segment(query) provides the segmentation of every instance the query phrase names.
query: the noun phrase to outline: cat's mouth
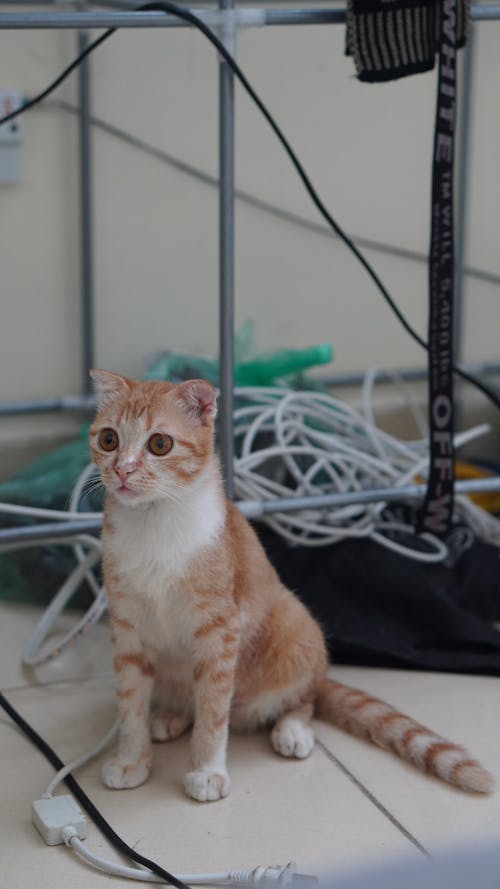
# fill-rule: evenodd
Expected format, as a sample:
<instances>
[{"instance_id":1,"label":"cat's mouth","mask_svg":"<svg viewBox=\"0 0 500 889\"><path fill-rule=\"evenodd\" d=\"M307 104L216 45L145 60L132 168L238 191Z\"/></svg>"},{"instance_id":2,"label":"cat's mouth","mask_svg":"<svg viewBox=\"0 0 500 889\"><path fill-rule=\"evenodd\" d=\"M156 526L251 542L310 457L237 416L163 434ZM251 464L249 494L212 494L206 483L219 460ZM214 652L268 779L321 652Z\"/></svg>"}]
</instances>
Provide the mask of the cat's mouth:
<instances>
[{"instance_id":1,"label":"cat's mouth","mask_svg":"<svg viewBox=\"0 0 500 889\"><path fill-rule=\"evenodd\" d=\"M116 489L116 493L117 492L121 494L135 494L136 492L135 490L130 487L125 483L120 484Z\"/></svg>"}]
</instances>

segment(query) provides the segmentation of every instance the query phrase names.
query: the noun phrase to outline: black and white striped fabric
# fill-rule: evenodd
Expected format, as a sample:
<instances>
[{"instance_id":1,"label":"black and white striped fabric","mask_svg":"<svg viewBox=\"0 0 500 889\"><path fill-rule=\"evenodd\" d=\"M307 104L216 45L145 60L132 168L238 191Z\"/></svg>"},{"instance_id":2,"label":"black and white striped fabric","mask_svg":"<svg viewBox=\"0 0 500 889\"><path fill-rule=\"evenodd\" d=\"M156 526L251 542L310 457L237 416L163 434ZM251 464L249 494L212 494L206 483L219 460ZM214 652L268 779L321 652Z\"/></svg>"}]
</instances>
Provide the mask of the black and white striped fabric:
<instances>
[{"instance_id":1,"label":"black and white striped fabric","mask_svg":"<svg viewBox=\"0 0 500 889\"><path fill-rule=\"evenodd\" d=\"M353 57L358 79L369 82L382 82L432 69L439 46L439 17L440 3L435 0L348 0L346 23L346 54ZM468 0L457 0L457 48L465 44L468 22Z\"/></svg>"}]
</instances>

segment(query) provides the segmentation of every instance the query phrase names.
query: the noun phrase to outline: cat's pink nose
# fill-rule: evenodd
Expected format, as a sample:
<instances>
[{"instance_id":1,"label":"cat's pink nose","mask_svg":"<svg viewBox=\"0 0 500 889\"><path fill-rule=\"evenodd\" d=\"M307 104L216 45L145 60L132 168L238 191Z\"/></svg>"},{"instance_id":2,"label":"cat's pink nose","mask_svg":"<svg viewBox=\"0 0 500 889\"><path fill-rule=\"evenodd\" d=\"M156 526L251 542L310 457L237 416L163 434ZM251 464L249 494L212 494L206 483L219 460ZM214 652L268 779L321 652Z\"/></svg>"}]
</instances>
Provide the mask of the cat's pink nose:
<instances>
[{"instance_id":1,"label":"cat's pink nose","mask_svg":"<svg viewBox=\"0 0 500 889\"><path fill-rule=\"evenodd\" d=\"M133 472L135 467L129 466L125 467L121 466L122 467L115 467L115 472L118 476L122 484L126 481L127 477Z\"/></svg>"}]
</instances>

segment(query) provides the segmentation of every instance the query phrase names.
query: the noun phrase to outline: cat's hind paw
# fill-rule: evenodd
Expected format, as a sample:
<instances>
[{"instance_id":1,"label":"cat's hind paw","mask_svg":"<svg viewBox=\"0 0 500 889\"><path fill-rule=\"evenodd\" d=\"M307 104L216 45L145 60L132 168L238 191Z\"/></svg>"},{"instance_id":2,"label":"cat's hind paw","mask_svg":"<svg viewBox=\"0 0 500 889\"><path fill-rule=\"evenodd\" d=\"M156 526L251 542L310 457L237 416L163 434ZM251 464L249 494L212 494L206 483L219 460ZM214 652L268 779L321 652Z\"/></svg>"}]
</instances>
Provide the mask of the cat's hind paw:
<instances>
[{"instance_id":1,"label":"cat's hind paw","mask_svg":"<svg viewBox=\"0 0 500 889\"><path fill-rule=\"evenodd\" d=\"M101 775L103 783L110 789L125 789L137 787L145 782L149 776L150 770L150 763L144 761L138 762L126 762L118 758L114 758L103 765Z\"/></svg>"},{"instance_id":2,"label":"cat's hind paw","mask_svg":"<svg viewBox=\"0 0 500 889\"><path fill-rule=\"evenodd\" d=\"M158 742L173 740L181 735L190 727L192 721L189 717L179 714L168 713L164 714L154 714L151 718L151 737L153 741Z\"/></svg>"},{"instance_id":3,"label":"cat's hind paw","mask_svg":"<svg viewBox=\"0 0 500 889\"><path fill-rule=\"evenodd\" d=\"M200 802L215 801L227 796L230 790L230 779L226 770L219 770L199 769L188 773L184 777L184 787L188 796Z\"/></svg>"},{"instance_id":4,"label":"cat's hind paw","mask_svg":"<svg viewBox=\"0 0 500 889\"><path fill-rule=\"evenodd\" d=\"M285 757L293 757L301 759L308 757L314 748L315 741L313 732L310 726L297 719L286 718L277 723L272 732L271 737L271 742L273 747L276 752Z\"/></svg>"}]
</instances>

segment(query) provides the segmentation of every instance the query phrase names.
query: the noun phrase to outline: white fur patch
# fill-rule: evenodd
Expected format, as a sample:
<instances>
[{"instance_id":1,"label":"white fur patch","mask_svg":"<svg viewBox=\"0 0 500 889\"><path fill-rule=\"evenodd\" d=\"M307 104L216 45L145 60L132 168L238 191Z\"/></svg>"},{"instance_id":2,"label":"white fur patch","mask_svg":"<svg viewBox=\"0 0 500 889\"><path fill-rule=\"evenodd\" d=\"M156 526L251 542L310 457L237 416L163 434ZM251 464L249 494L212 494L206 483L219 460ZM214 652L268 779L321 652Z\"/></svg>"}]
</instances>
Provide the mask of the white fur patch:
<instances>
[{"instance_id":1,"label":"white fur patch","mask_svg":"<svg viewBox=\"0 0 500 889\"><path fill-rule=\"evenodd\" d=\"M105 763L102 769L101 775L104 785L111 789L124 789L133 788L139 786L145 782L149 776L150 770L150 764L146 762L125 762L118 757Z\"/></svg>"},{"instance_id":2,"label":"white fur patch","mask_svg":"<svg viewBox=\"0 0 500 889\"><path fill-rule=\"evenodd\" d=\"M307 758L313 750L315 741L312 729L309 725L298 719L293 717L288 718L284 717L274 728L271 735L271 740L274 750L281 755L286 757Z\"/></svg>"},{"instance_id":3,"label":"white fur patch","mask_svg":"<svg viewBox=\"0 0 500 889\"><path fill-rule=\"evenodd\" d=\"M225 519L225 505L218 484L210 479L203 478L196 483L186 487L182 495L182 501L175 503L165 499L130 507L114 500L109 512L115 531L106 541L120 571L128 576L140 574L142 587L145 574L149 578L155 574L162 584L167 580L175 580L185 574L190 562L206 547L214 543L222 530Z\"/></svg>"},{"instance_id":4,"label":"white fur patch","mask_svg":"<svg viewBox=\"0 0 500 889\"><path fill-rule=\"evenodd\" d=\"M429 730L428 732L415 735L408 743L408 748L414 762L422 766L424 764L426 755L429 749L433 744L438 743L442 740Z\"/></svg>"},{"instance_id":5,"label":"white fur patch","mask_svg":"<svg viewBox=\"0 0 500 889\"><path fill-rule=\"evenodd\" d=\"M152 715L150 724L152 740L160 742L175 739L184 733L191 726L191 720L187 715L171 713L173 714Z\"/></svg>"},{"instance_id":6,"label":"white fur patch","mask_svg":"<svg viewBox=\"0 0 500 889\"><path fill-rule=\"evenodd\" d=\"M212 801L216 801L228 795L230 790L230 781L228 773L225 769L221 769L214 771L206 768L202 768L188 773L184 776L184 787L188 796L201 802Z\"/></svg>"},{"instance_id":7,"label":"white fur patch","mask_svg":"<svg viewBox=\"0 0 500 889\"><path fill-rule=\"evenodd\" d=\"M187 486L180 503L162 500L147 504L138 504L132 508L111 499L108 510L114 531L106 536L105 544L113 559L123 592L130 595L127 605L127 617L131 620L144 643L182 657L192 638L192 609L187 607L179 587L181 579L187 575L191 566L205 548L213 546L217 541L225 524L225 501L218 482L209 473L194 484Z\"/></svg>"},{"instance_id":8,"label":"white fur patch","mask_svg":"<svg viewBox=\"0 0 500 889\"><path fill-rule=\"evenodd\" d=\"M467 759L467 755L459 748L440 751L436 756L435 765L437 773L446 780L450 780L455 766Z\"/></svg>"}]
</instances>

